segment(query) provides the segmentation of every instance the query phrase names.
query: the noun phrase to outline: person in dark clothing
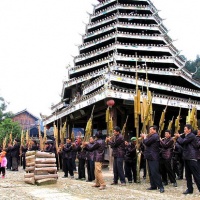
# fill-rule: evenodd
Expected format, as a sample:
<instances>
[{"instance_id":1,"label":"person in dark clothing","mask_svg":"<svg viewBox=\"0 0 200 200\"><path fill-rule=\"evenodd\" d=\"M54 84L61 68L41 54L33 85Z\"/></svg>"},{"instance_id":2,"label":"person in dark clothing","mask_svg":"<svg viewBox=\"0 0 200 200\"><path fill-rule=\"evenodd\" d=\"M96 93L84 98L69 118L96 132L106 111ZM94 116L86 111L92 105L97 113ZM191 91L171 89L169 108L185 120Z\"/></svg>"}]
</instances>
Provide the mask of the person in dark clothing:
<instances>
[{"instance_id":1,"label":"person in dark clothing","mask_svg":"<svg viewBox=\"0 0 200 200\"><path fill-rule=\"evenodd\" d=\"M39 149L36 141L35 140L31 140L30 147L27 149L30 151L38 151L38 149Z\"/></svg>"},{"instance_id":2,"label":"person in dark clothing","mask_svg":"<svg viewBox=\"0 0 200 200\"><path fill-rule=\"evenodd\" d=\"M112 154L114 158L113 167L114 174L114 178L113 183L110 184L112 185L116 185L118 184L118 180L120 177L121 185L124 186L126 185L125 177L124 173L123 164L125 153L125 146L124 139L121 133L120 134L120 129L117 125L113 130L114 136L113 138L109 137L106 138L106 140L111 147L113 151Z\"/></svg>"},{"instance_id":3,"label":"person in dark clothing","mask_svg":"<svg viewBox=\"0 0 200 200\"><path fill-rule=\"evenodd\" d=\"M53 152L53 145L49 142L45 142L44 152L54 153Z\"/></svg>"},{"instance_id":4,"label":"person in dark clothing","mask_svg":"<svg viewBox=\"0 0 200 200\"><path fill-rule=\"evenodd\" d=\"M146 179L146 164L147 166L146 159L144 157L144 146L142 142L140 145L141 158L140 167L141 170L143 167L143 179Z\"/></svg>"},{"instance_id":5,"label":"person in dark clothing","mask_svg":"<svg viewBox=\"0 0 200 200\"><path fill-rule=\"evenodd\" d=\"M168 185L167 175L169 178L171 183L173 183L173 186L176 187L177 187L176 177L175 176L174 172L172 168L171 162L173 153L173 149L174 141L172 137L171 136L171 132L170 130L166 130L165 133L165 138L163 139L160 138L161 151L160 154L161 158L160 159L160 171L162 176L162 180L164 184L164 185Z\"/></svg>"},{"instance_id":6,"label":"person in dark clothing","mask_svg":"<svg viewBox=\"0 0 200 200\"><path fill-rule=\"evenodd\" d=\"M9 140L8 145L9 146L5 149L6 153L7 163L7 169L8 171L11 170L12 164L11 150L12 146Z\"/></svg>"},{"instance_id":7,"label":"person in dark clothing","mask_svg":"<svg viewBox=\"0 0 200 200\"><path fill-rule=\"evenodd\" d=\"M179 138L177 140L177 141L183 148L183 157L185 164L185 170L187 185L187 190L182 194L191 194L193 193L193 189L192 176L193 175L195 182L199 191L200 191L200 173L197 162L197 152L198 148L197 147L197 141L196 137L192 132L192 127L190 124L186 124L184 128L184 130L185 138L180 137L180 135L179 133L175 133L175 137Z\"/></svg>"},{"instance_id":8,"label":"person in dark clothing","mask_svg":"<svg viewBox=\"0 0 200 200\"><path fill-rule=\"evenodd\" d=\"M62 170L63 170L63 159L62 152L63 144L59 144L57 155L58 156L58 160L59 164L58 162L59 167L58 171L59 169Z\"/></svg>"},{"instance_id":9,"label":"person in dark clothing","mask_svg":"<svg viewBox=\"0 0 200 200\"><path fill-rule=\"evenodd\" d=\"M102 175L102 165L104 160L105 146L105 140L102 139L103 135L102 136L102 132L98 131L95 135L96 139L93 145L88 145L88 143L85 143L84 146L86 145L86 147L85 148L90 151L94 151L94 155L95 169L95 184L91 187L99 187L100 190L102 190L106 188L106 185Z\"/></svg>"},{"instance_id":10,"label":"person in dark clothing","mask_svg":"<svg viewBox=\"0 0 200 200\"><path fill-rule=\"evenodd\" d=\"M136 167L137 163L136 148L136 139L137 141L136 137L132 137L131 139L131 143L130 143L126 141L125 142L125 174L127 178L129 183L132 183L133 180L136 184L137 180L136 182L137 176Z\"/></svg>"},{"instance_id":11,"label":"person in dark clothing","mask_svg":"<svg viewBox=\"0 0 200 200\"><path fill-rule=\"evenodd\" d=\"M87 150L90 149L91 145L92 147L94 143L94 139L95 138L91 137L90 137L88 145L87 143L88 148L89 149L85 148L86 152L86 162L87 170L88 178L87 182L93 182L91 181L95 180L94 169L95 169L94 162L94 151L89 150L91 151Z\"/></svg>"},{"instance_id":12,"label":"person in dark clothing","mask_svg":"<svg viewBox=\"0 0 200 200\"><path fill-rule=\"evenodd\" d=\"M12 171L18 171L18 164L20 149L19 140L17 138L14 140L14 144L11 148L12 165Z\"/></svg>"},{"instance_id":13,"label":"person in dark clothing","mask_svg":"<svg viewBox=\"0 0 200 200\"><path fill-rule=\"evenodd\" d=\"M197 160L199 171L200 169L200 127L197 132L196 139L197 137L197 149L198 147L197 156Z\"/></svg>"},{"instance_id":14,"label":"person in dark clothing","mask_svg":"<svg viewBox=\"0 0 200 200\"><path fill-rule=\"evenodd\" d=\"M174 173L175 173L176 176L177 174L177 179L180 180L184 179L183 178L184 164L184 162L182 158L182 148L176 141L174 147L173 151L172 164Z\"/></svg>"},{"instance_id":15,"label":"person in dark clothing","mask_svg":"<svg viewBox=\"0 0 200 200\"><path fill-rule=\"evenodd\" d=\"M77 173L76 164L77 151L74 149L72 149L71 153L72 157L72 161L73 169L74 173Z\"/></svg>"},{"instance_id":16,"label":"person in dark clothing","mask_svg":"<svg viewBox=\"0 0 200 200\"><path fill-rule=\"evenodd\" d=\"M57 170L61 169L60 168L60 163L59 159L58 154L59 149L56 148L56 141L54 140L52 144L52 153L56 154L55 155L56 161Z\"/></svg>"},{"instance_id":17,"label":"person in dark clothing","mask_svg":"<svg viewBox=\"0 0 200 200\"><path fill-rule=\"evenodd\" d=\"M74 178L73 167L72 162L72 158L71 154L72 148L71 140L70 139L66 139L66 143L63 147L62 151L63 163L63 168L64 174L63 178L64 178L68 177L68 173L69 173L71 178Z\"/></svg>"},{"instance_id":18,"label":"person in dark clothing","mask_svg":"<svg viewBox=\"0 0 200 200\"><path fill-rule=\"evenodd\" d=\"M25 157L26 153L28 150L28 144L24 144L26 145L21 145L20 149L21 147L21 158L23 169L27 168L26 167L26 161Z\"/></svg>"},{"instance_id":19,"label":"person in dark clothing","mask_svg":"<svg viewBox=\"0 0 200 200\"><path fill-rule=\"evenodd\" d=\"M78 137L75 144L74 142L73 145L73 149L77 151L77 157L79 162L78 165L78 176L77 180L84 180L86 179L85 174L85 163L86 155L86 151L84 148L83 150L81 146L82 144L82 138L80 137Z\"/></svg>"},{"instance_id":20,"label":"person in dark clothing","mask_svg":"<svg viewBox=\"0 0 200 200\"><path fill-rule=\"evenodd\" d=\"M144 138L143 143L145 145L145 149L144 153L145 159L147 159L149 170L150 183L151 187L146 190L157 190L158 187L160 189L160 193L162 193L164 192L164 188L162 183L161 176L159 170L159 149L160 141L159 136L157 132L157 126L151 126L150 125L148 137L146 134L141 134L141 138L142 136Z\"/></svg>"}]
</instances>

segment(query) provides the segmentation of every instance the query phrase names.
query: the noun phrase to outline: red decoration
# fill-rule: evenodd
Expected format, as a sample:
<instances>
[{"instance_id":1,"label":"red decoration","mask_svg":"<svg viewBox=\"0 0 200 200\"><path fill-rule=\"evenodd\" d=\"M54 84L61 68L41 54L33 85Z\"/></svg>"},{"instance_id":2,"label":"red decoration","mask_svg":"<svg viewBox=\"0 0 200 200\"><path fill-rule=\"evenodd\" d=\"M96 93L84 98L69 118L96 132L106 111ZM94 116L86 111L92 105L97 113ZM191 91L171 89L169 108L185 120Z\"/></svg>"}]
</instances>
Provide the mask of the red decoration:
<instances>
[{"instance_id":1,"label":"red decoration","mask_svg":"<svg viewBox=\"0 0 200 200\"><path fill-rule=\"evenodd\" d=\"M108 108L109 107L110 107L114 106L115 102L113 99L111 99L107 101Z\"/></svg>"}]
</instances>

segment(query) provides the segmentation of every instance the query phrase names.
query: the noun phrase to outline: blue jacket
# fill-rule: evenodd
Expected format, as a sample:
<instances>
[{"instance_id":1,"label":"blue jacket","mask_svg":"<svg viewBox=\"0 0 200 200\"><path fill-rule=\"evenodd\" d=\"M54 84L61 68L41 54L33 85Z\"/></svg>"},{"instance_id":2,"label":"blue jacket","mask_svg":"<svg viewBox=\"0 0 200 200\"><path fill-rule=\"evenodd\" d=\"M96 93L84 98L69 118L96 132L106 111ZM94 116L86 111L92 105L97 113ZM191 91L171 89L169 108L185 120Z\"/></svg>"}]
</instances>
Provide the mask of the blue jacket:
<instances>
[{"instance_id":1,"label":"blue jacket","mask_svg":"<svg viewBox=\"0 0 200 200\"><path fill-rule=\"evenodd\" d=\"M125 146L124 139L122 135L123 134L118 134L120 135L116 135L113 140L108 143L111 147L113 151L112 153L113 157L122 158L124 158L125 152Z\"/></svg>"},{"instance_id":2,"label":"blue jacket","mask_svg":"<svg viewBox=\"0 0 200 200\"><path fill-rule=\"evenodd\" d=\"M197 154L197 159L200 160L200 136L196 136L197 140L197 149L198 147Z\"/></svg>"},{"instance_id":3,"label":"blue jacket","mask_svg":"<svg viewBox=\"0 0 200 200\"><path fill-rule=\"evenodd\" d=\"M173 150L174 142L172 138L171 137L167 139L166 137L164 140L160 141L161 149L161 157L164 159L171 159L173 155Z\"/></svg>"},{"instance_id":4,"label":"blue jacket","mask_svg":"<svg viewBox=\"0 0 200 200\"><path fill-rule=\"evenodd\" d=\"M72 157L71 153L72 149L72 147L71 143L66 143L63 148L62 153L63 153L62 157L64 158L71 159Z\"/></svg>"},{"instance_id":5,"label":"blue jacket","mask_svg":"<svg viewBox=\"0 0 200 200\"><path fill-rule=\"evenodd\" d=\"M185 138L179 137L177 141L183 148L183 159L186 160L190 160L194 159L197 160L197 141L196 136L192 133L190 133L186 135Z\"/></svg>"},{"instance_id":6,"label":"blue jacket","mask_svg":"<svg viewBox=\"0 0 200 200\"><path fill-rule=\"evenodd\" d=\"M136 151L136 147L133 143L129 143L126 147L125 145L125 161L128 162L132 162L136 160L137 156Z\"/></svg>"},{"instance_id":7,"label":"blue jacket","mask_svg":"<svg viewBox=\"0 0 200 200\"><path fill-rule=\"evenodd\" d=\"M159 150L160 142L159 135L157 133L150 135L150 136L143 140L143 144L145 145L144 156L145 159L150 160L159 160L159 156L160 148Z\"/></svg>"},{"instance_id":8,"label":"blue jacket","mask_svg":"<svg viewBox=\"0 0 200 200\"><path fill-rule=\"evenodd\" d=\"M86 148L87 149L90 151L94 151L94 161L97 162L102 162L104 161L105 145L105 141L101 139L97 139L94 143L93 145L87 145Z\"/></svg>"},{"instance_id":9,"label":"blue jacket","mask_svg":"<svg viewBox=\"0 0 200 200\"><path fill-rule=\"evenodd\" d=\"M85 147L86 153L86 160L89 160L94 161L94 151L90 151L86 148ZM94 143L90 143L86 146L91 147L92 147Z\"/></svg>"}]
</instances>

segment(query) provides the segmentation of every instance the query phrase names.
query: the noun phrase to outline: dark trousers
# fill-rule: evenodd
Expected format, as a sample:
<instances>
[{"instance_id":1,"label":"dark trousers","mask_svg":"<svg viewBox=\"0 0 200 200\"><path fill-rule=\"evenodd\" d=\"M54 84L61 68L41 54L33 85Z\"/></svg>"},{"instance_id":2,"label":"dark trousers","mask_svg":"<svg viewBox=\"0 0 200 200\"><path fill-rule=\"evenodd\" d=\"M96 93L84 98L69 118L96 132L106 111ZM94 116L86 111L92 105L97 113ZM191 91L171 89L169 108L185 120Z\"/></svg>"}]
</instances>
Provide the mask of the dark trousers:
<instances>
[{"instance_id":1,"label":"dark trousers","mask_svg":"<svg viewBox=\"0 0 200 200\"><path fill-rule=\"evenodd\" d=\"M74 176L73 171L72 163L72 159L68 158L64 158L63 161L63 166L64 176L67 177L68 177L68 173L71 175L69 176Z\"/></svg>"},{"instance_id":2,"label":"dark trousers","mask_svg":"<svg viewBox=\"0 0 200 200\"><path fill-rule=\"evenodd\" d=\"M94 165L94 161L90 160L88 160L86 161L87 165L87 169L88 177L88 181L92 181L95 180L94 169L95 168Z\"/></svg>"},{"instance_id":3,"label":"dark trousers","mask_svg":"<svg viewBox=\"0 0 200 200\"><path fill-rule=\"evenodd\" d=\"M149 174L151 187L154 188L163 188L161 177L159 170L159 161L157 160L148 160Z\"/></svg>"},{"instance_id":4,"label":"dark trousers","mask_svg":"<svg viewBox=\"0 0 200 200\"><path fill-rule=\"evenodd\" d=\"M62 155L60 154L58 154L59 160L60 169L64 168L63 167L63 162Z\"/></svg>"},{"instance_id":5,"label":"dark trousers","mask_svg":"<svg viewBox=\"0 0 200 200\"><path fill-rule=\"evenodd\" d=\"M76 166L76 161L75 163L76 157L72 157L73 170L73 171L77 171Z\"/></svg>"},{"instance_id":6,"label":"dark trousers","mask_svg":"<svg viewBox=\"0 0 200 200\"><path fill-rule=\"evenodd\" d=\"M141 154L141 160L140 165L140 169L143 168L143 178L146 178L146 158L145 160L143 154Z\"/></svg>"},{"instance_id":7,"label":"dark trousers","mask_svg":"<svg viewBox=\"0 0 200 200\"><path fill-rule=\"evenodd\" d=\"M78 179L86 178L85 177L85 159L79 159L78 170Z\"/></svg>"},{"instance_id":8,"label":"dark trousers","mask_svg":"<svg viewBox=\"0 0 200 200\"><path fill-rule=\"evenodd\" d=\"M114 182L117 183L118 183L118 179L120 178L121 183L125 183L125 177L123 167L123 160L125 159L121 158L114 157L113 167L114 177Z\"/></svg>"},{"instance_id":9,"label":"dark trousers","mask_svg":"<svg viewBox=\"0 0 200 200\"><path fill-rule=\"evenodd\" d=\"M67 164L67 158L63 158L63 168L64 176L67 177L68 177Z\"/></svg>"},{"instance_id":10,"label":"dark trousers","mask_svg":"<svg viewBox=\"0 0 200 200\"><path fill-rule=\"evenodd\" d=\"M135 160L131 161L125 161L125 174L129 182L130 182L134 181L136 184L137 174L136 169L137 161Z\"/></svg>"},{"instance_id":11,"label":"dark trousers","mask_svg":"<svg viewBox=\"0 0 200 200\"><path fill-rule=\"evenodd\" d=\"M173 156L172 161L172 165L173 171L175 175L175 176L180 177L178 166L178 162L175 156L174 158Z\"/></svg>"},{"instance_id":12,"label":"dark trousers","mask_svg":"<svg viewBox=\"0 0 200 200\"><path fill-rule=\"evenodd\" d=\"M200 158L198 161L197 159L198 168L200 171Z\"/></svg>"},{"instance_id":13,"label":"dark trousers","mask_svg":"<svg viewBox=\"0 0 200 200\"><path fill-rule=\"evenodd\" d=\"M168 176L171 183L175 183L176 182L175 175L174 171L172 170L171 159L160 159L160 170L162 177L162 181L166 183L168 183L167 176Z\"/></svg>"},{"instance_id":14,"label":"dark trousers","mask_svg":"<svg viewBox=\"0 0 200 200\"><path fill-rule=\"evenodd\" d=\"M26 161L25 156L22 156L21 158L22 160L22 164L24 170L26 167Z\"/></svg>"},{"instance_id":15,"label":"dark trousers","mask_svg":"<svg viewBox=\"0 0 200 200\"><path fill-rule=\"evenodd\" d=\"M2 176L5 176L5 167L0 167L0 175L2 172Z\"/></svg>"},{"instance_id":16,"label":"dark trousers","mask_svg":"<svg viewBox=\"0 0 200 200\"><path fill-rule=\"evenodd\" d=\"M187 183L187 187L189 192L193 192L193 190L192 175L193 175L195 182L199 191L200 191L200 172L198 166L197 161L193 160L185 160L185 172Z\"/></svg>"},{"instance_id":17,"label":"dark trousers","mask_svg":"<svg viewBox=\"0 0 200 200\"><path fill-rule=\"evenodd\" d=\"M180 157L178 162L180 163L178 164L179 176L182 180L183 179L184 165L184 160L181 158Z\"/></svg>"},{"instance_id":18,"label":"dark trousers","mask_svg":"<svg viewBox=\"0 0 200 200\"><path fill-rule=\"evenodd\" d=\"M56 162L57 170L59 170L59 160L58 156L54 157L56 158Z\"/></svg>"},{"instance_id":19,"label":"dark trousers","mask_svg":"<svg viewBox=\"0 0 200 200\"><path fill-rule=\"evenodd\" d=\"M12 170L14 171L18 171L18 157L12 157Z\"/></svg>"},{"instance_id":20,"label":"dark trousers","mask_svg":"<svg viewBox=\"0 0 200 200\"><path fill-rule=\"evenodd\" d=\"M7 158L7 169L10 169L11 171L12 161L12 157L10 156L5 157Z\"/></svg>"}]
</instances>

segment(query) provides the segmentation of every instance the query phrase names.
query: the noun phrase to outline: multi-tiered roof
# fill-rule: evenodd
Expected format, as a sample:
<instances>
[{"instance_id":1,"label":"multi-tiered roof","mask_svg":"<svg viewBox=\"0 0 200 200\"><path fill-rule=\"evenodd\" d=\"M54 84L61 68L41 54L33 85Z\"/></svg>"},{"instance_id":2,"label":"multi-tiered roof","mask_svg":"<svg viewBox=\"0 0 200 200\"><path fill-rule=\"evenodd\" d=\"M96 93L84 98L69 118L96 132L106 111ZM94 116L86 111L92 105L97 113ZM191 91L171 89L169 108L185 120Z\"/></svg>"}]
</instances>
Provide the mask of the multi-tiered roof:
<instances>
[{"instance_id":1,"label":"multi-tiered roof","mask_svg":"<svg viewBox=\"0 0 200 200\"><path fill-rule=\"evenodd\" d=\"M168 34L168 30L163 24L163 20L159 15L157 10L150 0L105 0L98 3L94 8L93 14L90 15L90 21L86 28L86 33L82 37L84 42L79 47L80 54L74 58L74 66L69 67L69 80L64 82L62 90L62 99L60 103L52 107L52 115L46 118L45 124L49 124L58 119L69 116L71 120L79 119L84 117L90 107L95 104L99 104L99 109L95 108L97 117L102 116L101 111L105 109L105 99L112 98L116 100L118 108L122 107L127 113L131 111L133 114L132 103L128 107L128 102L132 102L134 98L136 85L136 70L140 78L137 81L138 85L142 91L142 96L146 96L146 88L148 84L149 90L153 91L153 103L156 107L168 105L169 107L182 108L187 109L194 105L200 110L200 102L198 101L200 96L200 87L199 83L192 79L192 75L184 68L186 61L183 57L179 55L179 50L173 45L173 41ZM148 77L148 82L145 78Z\"/></svg>"}]
</instances>

